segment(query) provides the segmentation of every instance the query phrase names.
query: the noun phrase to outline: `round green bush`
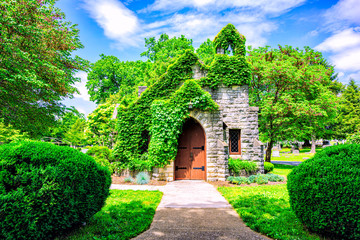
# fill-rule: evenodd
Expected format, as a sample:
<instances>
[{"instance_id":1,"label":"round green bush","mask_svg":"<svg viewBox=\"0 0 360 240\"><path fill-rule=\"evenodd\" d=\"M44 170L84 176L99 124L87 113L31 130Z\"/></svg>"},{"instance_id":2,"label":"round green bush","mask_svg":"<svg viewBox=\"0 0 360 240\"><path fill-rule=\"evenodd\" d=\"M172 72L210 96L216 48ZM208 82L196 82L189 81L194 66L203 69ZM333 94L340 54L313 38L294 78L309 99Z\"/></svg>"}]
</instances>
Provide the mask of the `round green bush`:
<instances>
[{"instance_id":1,"label":"round green bush","mask_svg":"<svg viewBox=\"0 0 360 240\"><path fill-rule=\"evenodd\" d=\"M274 165L272 163L268 162L264 162L264 169L265 173L267 173L273 171L274 167Z\"/></svg>"},{"instance_id":2,"label":"round green bush","mask_svg":"<svg viewBox=\"0 0 360 240\"><path fill-rule=\"evenodd\" d=\"M97 164L93 158L74 149L41 142L19 142L0 146L0 239L52 239L66 230L77 226L86 221L102 208L108 195L111 182L110 174L108 169Z\"/></svg>"},{"instance_id":3,"label":"round green bush","mask_svg":"<svg viewBox=\"0 0 360 240\"><path fill-rule=\"evenodd\" d=\"M311 230L326 236L334 237L337 239L360 239L360 145L353 144L351 145L340 145L326 148L317 154L311 159L304 162L294 169L288 176L288 188L291 206L297 216L301 221L305 225Z\"/></svg>"}]
</instances>

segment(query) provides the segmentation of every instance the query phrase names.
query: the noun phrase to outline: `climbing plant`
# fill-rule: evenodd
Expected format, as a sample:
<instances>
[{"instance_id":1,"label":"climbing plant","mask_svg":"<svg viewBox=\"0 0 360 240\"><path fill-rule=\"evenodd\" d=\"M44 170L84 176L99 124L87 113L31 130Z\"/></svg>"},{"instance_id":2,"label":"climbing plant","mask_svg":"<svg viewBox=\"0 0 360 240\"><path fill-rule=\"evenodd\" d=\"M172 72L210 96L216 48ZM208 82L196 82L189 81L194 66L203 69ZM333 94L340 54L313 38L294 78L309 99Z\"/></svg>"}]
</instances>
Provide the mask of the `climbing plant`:
<instances>
[{"instance_id":1,"label":"climbing plant","mask_svg":"<svg viewBox=\"0 0 360 240\"><path fill-rule=\"evenodd\" d=\"M163 167L176 158L178 141L184 121L189 117L191 109L196 109L204 111L216 111L219 107L212 99L210 94L201 88L206 86L215 89L221 85L229 86L249 84L251 77L250 67L244 56L245 52L244 44L245 38L239 34L233 25L229 24L219 33L214 42L214 46L220 46L226 49L230 46L234 51L235 55L217 54L210 65L203 65L192 49L187 50L170 65L162 76L143 92L141 96L127 107L121 105L118 110L118 119L116 128L118 135L113 154L121 168L127 168L131 170L150 170L154 167ZM194 66L208 75L200 80L192 79Z\"/></svg>"},{"instance_id":2,"label":"climbing plant","mask_svg":"<svg viewBox=\"0 0 360 240\"><path fill-rule=\"evenodd\" d=\"M245 46L246 38L238 32L234 25L233 25L229 23L229 24L222 29L214 39L213 43L214 45L215 50L217 50L220 48L224 50L225 51L229 49L229 46L235 55L238 55L245 56L246 51Z\"/></svg>"}]
</instances>

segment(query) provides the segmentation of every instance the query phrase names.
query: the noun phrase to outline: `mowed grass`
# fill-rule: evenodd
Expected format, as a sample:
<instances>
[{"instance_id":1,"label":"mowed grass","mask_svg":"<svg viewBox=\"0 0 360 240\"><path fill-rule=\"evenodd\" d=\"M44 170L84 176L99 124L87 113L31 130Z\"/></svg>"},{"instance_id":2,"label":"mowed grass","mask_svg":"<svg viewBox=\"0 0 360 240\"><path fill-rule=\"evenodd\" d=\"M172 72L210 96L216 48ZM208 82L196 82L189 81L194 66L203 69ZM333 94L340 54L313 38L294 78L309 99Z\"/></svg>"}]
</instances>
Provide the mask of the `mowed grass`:
<instances>
[{"instance_id":1,"label":"mowed grass","mask_svg":"<svg viewBox=\"0 0 360 240\"><path fill-rule=\"evenodd\" d=\"M111 194L106 201L106 205L102 209L102 210L95 214L85 226L72 232L66 236L58 238L59 239L79 240L92 239L130 239L147 230L152 222L155 211L162 197L162 193L158 191L144 191L122 190L111 190Z\"/></svg>"},{"instance_id":2,"label":"mowed grass","mask_svg":"<svg viewBox=\"0 0 360 240\"><path fill-rule=\"evenodd\" d=\"M273 173L278 175L287 176L296 166L280 164L274 164L274 170L270 173Z\"/></svg>"},{"instance_id":3,"label":"mowed grass","mask_svg":"<svg viewBox=\"0 0 360 240\"><path fill-rule=\"evenodd\" d=\"M256 186L252 187L219 187L218 189L222 194L236 210L247 226L256 231L275 239L283 240L306 239L312 240L315 239L321 239L319 236L309 233L300 222L290 208L288 192L285 184L281 185Z\"/></svg>"},{"instance_id":4,"label":"mowed grass","mask_svg":"<svg viewBox=\"0 0 360 240\"><path fill-rule=\"evenodd\" d=\"M274 161L297 161L301 162L307 160L303 158L311 158L316 154L311 154L309 153L311 149L310 148L306 148L299 150L299 155L295 155L288 152L291 152L291 148L282 148L282 149L280 152L280 157L271 157L271 160ZM318 147L317 149L316 147L316 152L318 152L322 150L322 148Z\"/></svg>"}]
</instances>

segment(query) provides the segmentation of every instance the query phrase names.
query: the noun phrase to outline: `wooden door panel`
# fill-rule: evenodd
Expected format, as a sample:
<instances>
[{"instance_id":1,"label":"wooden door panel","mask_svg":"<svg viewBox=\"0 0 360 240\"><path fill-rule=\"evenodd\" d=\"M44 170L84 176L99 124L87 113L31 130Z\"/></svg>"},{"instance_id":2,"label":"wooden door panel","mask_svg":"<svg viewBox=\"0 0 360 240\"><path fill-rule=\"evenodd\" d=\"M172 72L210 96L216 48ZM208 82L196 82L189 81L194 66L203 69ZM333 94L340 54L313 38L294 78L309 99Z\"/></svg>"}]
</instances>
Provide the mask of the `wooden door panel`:
<instances>
[{"instance_id":1,"label":"wooden door panel","mask_svg":"<svg viewBox=\"0 0 360 240\"><path fill-rule=\"evenodd\" d=\"M206 180L206 169L205 162L206 164L205 141L205 135L201 125L194 120L190 119L184 123L183 130L182 134L180 135L178 144L179 144L177 156L175 160L175 179L201 179Z\"/></svg>"}]
</instances>

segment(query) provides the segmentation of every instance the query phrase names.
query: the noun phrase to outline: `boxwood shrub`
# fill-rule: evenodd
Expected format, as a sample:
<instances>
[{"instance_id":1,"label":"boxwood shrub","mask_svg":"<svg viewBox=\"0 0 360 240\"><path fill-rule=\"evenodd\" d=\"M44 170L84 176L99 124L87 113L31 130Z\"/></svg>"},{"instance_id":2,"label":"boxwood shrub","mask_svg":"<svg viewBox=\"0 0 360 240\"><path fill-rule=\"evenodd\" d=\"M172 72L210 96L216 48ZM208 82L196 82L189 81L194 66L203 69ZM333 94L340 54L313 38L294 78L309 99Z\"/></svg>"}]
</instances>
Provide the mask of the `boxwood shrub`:
<instances>
[{"instance_id":1,"label":"boxwood shrub","mask_svg":"<svg viewBox=\"0 0 360 240\"><path fill-rule=\"evenodd\" d=\"M265 173L269 173L269 172L273 171L274 167L274 165L272 163L268 162L264 162L264 169Z\"/></svg>"},{"instance_id":2,"label":"boxwood shrub","mask_svg":"<svg viewBox=\"0 0 360 240\"><path fill-rule=\"evenodd\" d=\"M257 164L254 162L249 161L240 159L235 159L229 158L228 165L230 170L232 174L237 176L241 175L241 171L243 170L248 174L256 172L256 171L258 168Z\"/></svg>"},{"instance_id":3,"label":"boxwood shrub","mask_svg":"<svg viewBox=\"0 0 360 240\"><path fill-rule=\"evenodd\" d=\"M360 239L360 219L359 215L360 207L360 145L353 144L351 145L340 145L326 148L317 154L311 159L304 162L294 169L288 176L288 187L291 206L297 216L301 221L305 225L311 230L326 236L330 236L337 239Z\"/></svg>"},{"instance_id":4,"label":"boxwood shrub","mask_svg":"<svg viewBox=\"0 0 360 240\"><path fill-rule=\"evenodd\" d=\"M20 142L0 146L0 239L52 239L57 235L70 228L75 227L86 221L102 208L109 193L109 187L111 183L110 174L107 168L98 165L93 158L74 149L54 145L49 143L35 142Z\"/></svg>"}]
</instances>

